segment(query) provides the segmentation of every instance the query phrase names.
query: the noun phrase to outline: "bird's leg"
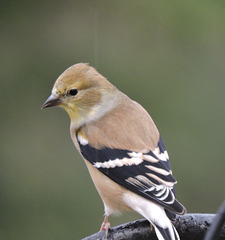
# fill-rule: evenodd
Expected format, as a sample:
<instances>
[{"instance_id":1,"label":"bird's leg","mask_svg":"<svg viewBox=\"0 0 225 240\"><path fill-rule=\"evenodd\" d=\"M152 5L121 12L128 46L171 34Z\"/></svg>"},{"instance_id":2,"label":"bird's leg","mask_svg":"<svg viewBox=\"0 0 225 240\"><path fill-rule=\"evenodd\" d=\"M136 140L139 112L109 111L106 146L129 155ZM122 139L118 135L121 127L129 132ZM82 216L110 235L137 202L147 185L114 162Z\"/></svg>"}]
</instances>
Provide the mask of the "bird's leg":
<instances>
[{"instance_id":1,"label":"bird's leg","mask_svg":"<svg viewBox=\"0 0 225 240\"><path fill-rule=\"evenodd\" d=\"M105 215L105 217L100 229L100 231L102 231L106 230L106 237L108 233L108 231L110 228L110 223L108 221L108 215Z\"/></svg>"},{"instance_id":2,"label":"bird's leg","mask_svg":"<svg viewBox=\"0 0 225 240\"><path fill-rule=\"evenodd\" d=\"M150 230L152 231L153 230L153 226L150 222Z\"/></svg>"}]
</instances>

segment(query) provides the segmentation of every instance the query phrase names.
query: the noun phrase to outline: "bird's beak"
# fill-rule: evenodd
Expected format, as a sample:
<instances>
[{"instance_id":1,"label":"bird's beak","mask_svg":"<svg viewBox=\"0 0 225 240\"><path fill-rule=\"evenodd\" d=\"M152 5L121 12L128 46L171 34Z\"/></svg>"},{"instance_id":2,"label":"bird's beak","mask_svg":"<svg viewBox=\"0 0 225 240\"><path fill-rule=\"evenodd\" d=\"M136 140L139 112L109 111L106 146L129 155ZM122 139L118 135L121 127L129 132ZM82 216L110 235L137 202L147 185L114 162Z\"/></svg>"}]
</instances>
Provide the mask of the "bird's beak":
<instances>
[{"instance_id":1,"label":"bird's beak","mask_svg":"<svg viewBox=\"0 0 225 240\"><path fill-rule=\"evenodd\" d=\"M57 95L53 94L52 93L49 97L44 103L42 107L42 109L45 108L55 106L60 105L62 102L61 98Z\"/></svg>"}]
</instances>

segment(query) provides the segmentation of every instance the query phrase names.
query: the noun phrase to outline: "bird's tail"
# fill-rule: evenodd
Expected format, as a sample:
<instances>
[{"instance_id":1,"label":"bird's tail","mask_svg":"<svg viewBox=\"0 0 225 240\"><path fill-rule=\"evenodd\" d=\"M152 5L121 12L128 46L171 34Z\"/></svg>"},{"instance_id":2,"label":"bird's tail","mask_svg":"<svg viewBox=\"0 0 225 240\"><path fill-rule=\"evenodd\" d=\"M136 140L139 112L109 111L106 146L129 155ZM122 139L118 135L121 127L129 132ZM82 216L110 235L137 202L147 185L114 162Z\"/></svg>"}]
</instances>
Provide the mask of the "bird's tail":
<instances>
[{"instance_id":1,"label":"bird's tail","mask_svg":"<svg viewBox=\"0 0 225 240\"><path fill-rule=\"evenodd\" d=\"M155 224L154 223L154 228L157 236L159 240L180 240L180 239L175 227L171 224L171 227L165 228L163 228Z\"/></svg>"}]
</instances>

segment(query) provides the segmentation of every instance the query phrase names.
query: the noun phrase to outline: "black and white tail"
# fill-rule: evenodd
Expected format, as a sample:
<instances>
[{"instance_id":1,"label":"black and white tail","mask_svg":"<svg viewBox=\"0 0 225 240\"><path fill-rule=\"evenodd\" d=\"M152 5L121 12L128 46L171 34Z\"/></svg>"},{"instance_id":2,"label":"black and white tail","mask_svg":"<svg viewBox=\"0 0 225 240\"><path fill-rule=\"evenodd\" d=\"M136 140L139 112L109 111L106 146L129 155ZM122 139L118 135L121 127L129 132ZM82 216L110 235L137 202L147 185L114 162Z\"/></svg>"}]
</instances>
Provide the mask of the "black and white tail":
<instances>
[{"instance_id":1,"label":"black and white tail","mask_svg":"<svg viewBox=\"0 0 225 240\"><path fill-rule=\"evenodd\" d=\"M175 228L171 223L171 226L168 228L163 228L154 224L154 228L157 236L159 240L180 240L179 236Z\"/></svg>"},{"instance_id":2,"label":"black and white tail","mask_svg":"<svg viewBox=\"0 0 225 240\"><path fill-rule=\"evenodd\" d=\"M176 230L168 216L163 207L155 203L141 197L133 193L124 193L124 199L128 206L129 206L148 220L154 228L157 236L158 240L180 240L179 236Z\"/></svg>"}]
</instances>

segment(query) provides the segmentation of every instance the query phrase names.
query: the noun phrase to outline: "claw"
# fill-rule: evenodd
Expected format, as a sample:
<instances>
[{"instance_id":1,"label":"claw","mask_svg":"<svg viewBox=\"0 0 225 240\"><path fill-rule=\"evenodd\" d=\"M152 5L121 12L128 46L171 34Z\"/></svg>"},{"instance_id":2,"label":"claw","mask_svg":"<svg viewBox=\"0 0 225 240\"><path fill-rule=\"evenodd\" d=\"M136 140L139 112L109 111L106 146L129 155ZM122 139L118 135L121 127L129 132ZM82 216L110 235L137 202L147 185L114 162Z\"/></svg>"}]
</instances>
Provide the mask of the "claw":
<instances>
[{"instance_id":1,"label":"claw","mask_svg":"<svg viewBox=\"0 0 225 240\"><path fill-rule=\"evenodd\" d=\"M153 226L150 222L150 230L153 231Z\"/></svg>"}]
</instances>

